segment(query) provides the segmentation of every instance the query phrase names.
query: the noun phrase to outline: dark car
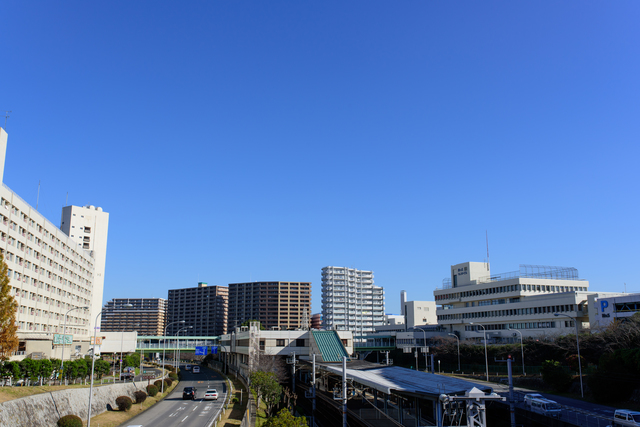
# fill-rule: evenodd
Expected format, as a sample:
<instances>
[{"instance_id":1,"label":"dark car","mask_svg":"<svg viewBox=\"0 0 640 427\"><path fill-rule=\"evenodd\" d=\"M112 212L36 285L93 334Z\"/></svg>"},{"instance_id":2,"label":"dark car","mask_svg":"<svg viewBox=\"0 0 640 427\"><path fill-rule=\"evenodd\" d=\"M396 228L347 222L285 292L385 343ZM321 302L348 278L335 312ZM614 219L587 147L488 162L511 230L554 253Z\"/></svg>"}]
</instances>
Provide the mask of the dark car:
<instances>
[{"instance_id":1,"label":"dark car","mask_svg":"<svg viewBox=\"0 0 640 427\"><path fill-rule=\"evenodd\" d=\"M183 394L182 396L183 400L188 399L195 400L196 396L196 393L197 389L193 387L185 387L183 390Z\"/></svg>"}]
</instances>

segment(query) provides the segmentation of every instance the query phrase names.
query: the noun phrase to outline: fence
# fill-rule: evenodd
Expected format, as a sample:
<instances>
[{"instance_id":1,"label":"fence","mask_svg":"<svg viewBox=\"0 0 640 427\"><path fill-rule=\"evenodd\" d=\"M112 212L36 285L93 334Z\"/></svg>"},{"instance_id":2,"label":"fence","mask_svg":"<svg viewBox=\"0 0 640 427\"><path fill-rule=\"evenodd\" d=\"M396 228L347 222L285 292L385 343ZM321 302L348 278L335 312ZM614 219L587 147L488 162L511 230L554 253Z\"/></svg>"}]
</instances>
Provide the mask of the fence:
<instances>
[{"instance_id":1,"label":"fence","mask_svg":"<svg viewBox=\"0 0 640 427\"><path fill-rule=\"evenodd\" d=\"M249 389L248 382L239 372L235 371L231 368L230 370L234 375L244 386L247 391L245 394L248 396L247 406L244 412L240 427L253 427L255 424L257 410L253 396ZM224 377L229 391L222 410L216 416L210 425L217 427L218 423L226 412L233 404L232 400L233 398L233 382L228 377L224 375L223 366L222 362L213 361L208 365L213 369L218 370Z\"/></svg>"}]
</instances>

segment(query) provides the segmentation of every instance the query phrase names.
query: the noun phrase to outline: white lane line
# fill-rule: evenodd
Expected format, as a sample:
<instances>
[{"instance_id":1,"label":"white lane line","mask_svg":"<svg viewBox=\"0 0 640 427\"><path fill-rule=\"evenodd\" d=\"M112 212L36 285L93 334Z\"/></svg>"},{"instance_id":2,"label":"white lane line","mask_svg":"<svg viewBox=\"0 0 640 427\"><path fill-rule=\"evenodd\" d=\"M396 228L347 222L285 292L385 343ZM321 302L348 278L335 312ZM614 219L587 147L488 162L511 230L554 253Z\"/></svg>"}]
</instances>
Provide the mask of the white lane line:
<instances>
[{"instance_id":1,"label":"white lane line","mask_svg":"<svg viewBox=\"0 0 640 427\"><path fill-rule=\"evenodd\" d=\"M188 418L188 414L184 419L181 420L181 422L183 422Z\"/></svg>"}]
</instances>

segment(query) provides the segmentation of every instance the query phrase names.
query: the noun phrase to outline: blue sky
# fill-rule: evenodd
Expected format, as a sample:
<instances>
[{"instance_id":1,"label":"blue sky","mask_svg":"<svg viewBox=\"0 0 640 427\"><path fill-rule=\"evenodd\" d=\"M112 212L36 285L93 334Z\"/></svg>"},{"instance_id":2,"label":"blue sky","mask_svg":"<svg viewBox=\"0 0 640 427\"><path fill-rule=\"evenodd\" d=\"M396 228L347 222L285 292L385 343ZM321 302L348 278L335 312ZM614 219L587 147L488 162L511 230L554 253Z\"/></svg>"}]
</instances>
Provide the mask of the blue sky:
<instances>
[{"instance_id":1,"label":"blue sky","mask_svg":"<svg viewBox=\"0 0 640 427\"><path fill-rule=\"evenodd\" d=\"M598 291L640 291L637 277L640 133L640 3L632 1L498 2L397 2L157 1L63 2L7 0L0 7L0 110L11 110L4 182L34 207L40 182L39 210L57 226L68 193L69 204L102 206L111 215L104 297L167 297L167 289L260 280L312 281L313 312L321 311L321 267L332 265L374 270L376 284L385 287L387 312L399 313L399 290L407 289L409 299L430 300L453 264L486 259L485 231L489 236L491 270L495 273L517 270L519 264L572 266Z\"/></svg>"}]
</instances>

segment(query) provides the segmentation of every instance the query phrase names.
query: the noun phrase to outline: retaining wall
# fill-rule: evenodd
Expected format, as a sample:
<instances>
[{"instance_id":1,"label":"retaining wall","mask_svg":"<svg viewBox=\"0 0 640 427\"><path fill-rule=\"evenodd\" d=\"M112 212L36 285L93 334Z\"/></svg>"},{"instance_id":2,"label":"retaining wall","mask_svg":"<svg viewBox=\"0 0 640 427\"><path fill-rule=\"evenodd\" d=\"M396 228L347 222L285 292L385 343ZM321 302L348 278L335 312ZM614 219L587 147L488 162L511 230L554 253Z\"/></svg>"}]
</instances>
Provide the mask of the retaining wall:
<instances>
[{"instance_id":1,"label":"retaining wall","mask_svg":"<svg viewBox=\"0 0 640 427\"><path fill-rule=\"evenodd\" d=\"M49 427L56 426L58 419L65 415L71 414L76 415L86 421L88 413L89 387L62 390L34 395L5 402L0 404L0 426L25 427ZM147 380L134 383L99 385L94 384L92 402L92 417L107 410L107 404L116 408L115 399L120 396L127 395L135 402L134 392L138 390L146 390Z\"/></svg>"}]
</instances>

